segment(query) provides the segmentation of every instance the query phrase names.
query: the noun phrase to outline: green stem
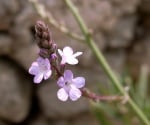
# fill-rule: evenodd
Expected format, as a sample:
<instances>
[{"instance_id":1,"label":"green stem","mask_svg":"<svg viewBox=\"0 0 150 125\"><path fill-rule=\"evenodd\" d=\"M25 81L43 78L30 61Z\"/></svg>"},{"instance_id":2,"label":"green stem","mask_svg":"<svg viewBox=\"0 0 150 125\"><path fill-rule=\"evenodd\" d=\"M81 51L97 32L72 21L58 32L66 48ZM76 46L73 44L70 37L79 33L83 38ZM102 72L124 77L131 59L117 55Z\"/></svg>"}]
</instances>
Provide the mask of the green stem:
<instances>
[{"instance_id":1,"label":"green stem","mask_svg":"<svg viewBox=\"0 0 150 125\"><path fill-rule=\"evenodd\" d=\"M97 58L99 63L102 67L105 72L110 79L111 81L116 87L124 96L128 96L128 102L133 109L139 117L145 124L146 125L150 125L150 123L148 119L142 111L129 96L125 90L124 89L124 88L120 83L118 79L108 64L106 60L101 52L95 43L90 34L87 27L86 26L78 11L78 10L73 4L71 0L65 0L66 3L70 10L74 16L76 20L79 25L81 30L85 37L87 43Z\"/></svg>"}]
</instances>

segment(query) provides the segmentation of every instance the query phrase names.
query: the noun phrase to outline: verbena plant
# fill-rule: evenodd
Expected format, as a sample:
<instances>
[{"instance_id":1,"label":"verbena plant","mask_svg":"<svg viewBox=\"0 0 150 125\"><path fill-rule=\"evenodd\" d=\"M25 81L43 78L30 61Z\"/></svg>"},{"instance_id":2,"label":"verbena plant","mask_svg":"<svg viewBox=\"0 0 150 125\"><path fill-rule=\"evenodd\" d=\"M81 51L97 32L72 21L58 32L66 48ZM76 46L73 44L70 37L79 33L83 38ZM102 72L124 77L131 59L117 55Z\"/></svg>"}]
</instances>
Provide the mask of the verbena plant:
<instances>
[{"instance_id":1,"label":"verbena plant","mask_svg":"<svg viewBox=\"0 0 150 125\"><path fill-rule=\"evenodd\" d=\"M65 67L63 67L63 64L69 63L73 64L77 64L76 56L81 55L81 53L74 56L72 49L66 49L72 54L68 56L67 51L65 52L66 46L63 51L57 49L57 48L52 40L45 24L39 23L43 25L38 25L40 29L39 32L40 34L42 29L42 38L40 35L36 38L40 38L40 44L38 44L40 49L39 57L35 63L33 63L29 70L31 74L35 75L34 80L35 83L40 83L43 78L46 80L50 77L52 73L56 72L57 83L60 88L57 93L58 98L62 101L66 101L69 96L72 101L75 101L81 97L81 96L85 96L94 101L98 101L123 100L124 104L126 101L126 105L112 103L112 104L105 102L105 104L101 103L102 102L93 104L99 109L97 113L104 125L113 124L113 122L109 123L109 118L114 117L122 121L127 122L123 124L131 124L136 121L139 117L141 121L146 125L150 125L149 118L149 102L146 97L146 81L144 84L142 80L145 76L141 74L140 80L142 84L138 84L134 86L131 83L129 86L130 90L128 92L125 88L123 83L124 79L123 78L121 82L119 79L110 67L102 53L97 46L84 22L79 13L78 8L75 7L71 0L64 0L70 11L73 15L79 26L81 30L82 34L81 36L69 31L65 26L61 25L53 18L51 14L46 11L43 5L39 4L37 0L29 0L34 6L38 13L42 18L46 20L62 32L77 40L81 41L88 45L97 59L100 67L102 67L104 71L110 80L111 82L110 86L109 95L119 94L119 96L105 96L97 95L93 92L89 91L89 90L84 88L85 80L83 77L76 78L74 79L71 71L65 70ZM56 50L61 57L62 61L57 64L57 54ZM46 47L44 44L43 39L47 40ZM38 73L33 71L34 67L36 71L38 68ZM135 114L133 116L133 110ZM46 34L44 34L45 32L46 30ZM40 63L42 59L42 63ZM37 66L36 68L33 66ZM108 94L107 92L104 94ZM70 81L67 80L70 79ZM54 61L54 66L53 64ZM114 92L115 89L115 94Z\"/></svg>"}]
</instances>

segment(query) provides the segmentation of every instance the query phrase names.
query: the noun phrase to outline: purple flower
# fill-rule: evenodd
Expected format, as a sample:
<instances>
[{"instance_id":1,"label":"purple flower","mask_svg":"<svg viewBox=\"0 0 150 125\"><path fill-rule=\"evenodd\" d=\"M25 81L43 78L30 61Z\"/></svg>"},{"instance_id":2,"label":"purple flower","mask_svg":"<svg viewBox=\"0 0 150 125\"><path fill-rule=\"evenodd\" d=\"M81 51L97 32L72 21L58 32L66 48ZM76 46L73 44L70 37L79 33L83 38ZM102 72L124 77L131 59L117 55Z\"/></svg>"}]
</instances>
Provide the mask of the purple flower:
<instances>
[{"instance_id":1,"label":"purple flower","mask_svg":"<svg viewBox=\"0 0 150 125\"><path fill-rule=\"evenodd\" d=\"M73 78L73 74L71 70L65 70L64 75L64 76L59 78L57 82L58 86L61 87L58 91L57 94L58 98L62 101L66 101L68 98L69 96L71 100L74 101L75 101L80 98L82 94L79 88L81 88L85 86L85 79L83 77L79 77Z\"/></svg>"},{"instance_id":2,"label":"purple flower","mask_svg":"<svg viewBox=\"0 0 150 125\"><path fill-rule=\"evenodd\" d=\"M33 75L34 75L34 83L40 83L44 77L45 81L46 80L51 76L52 72L50 63L48 59L46 57L45 59L41 57L38 57L37 61L32 63L31 67L29 69L29 73Z\"/></svg>"},{"instance_id":3,"label":"purple flower","mask_svg":"<svg viewBox=\"0 0 150 125\"><path fill-rule=\"evenodd\" d=\"M81 52L77 52L74 54L73 55L73 51L71 47L66 46L66 47L63 48L63 51L59 49L58 48L58 52L62 58L61 63L62 64L68 63L69 64L74 65L78 63L78 60L75 58L83 53Z\"/></svg>"}]
</instances>

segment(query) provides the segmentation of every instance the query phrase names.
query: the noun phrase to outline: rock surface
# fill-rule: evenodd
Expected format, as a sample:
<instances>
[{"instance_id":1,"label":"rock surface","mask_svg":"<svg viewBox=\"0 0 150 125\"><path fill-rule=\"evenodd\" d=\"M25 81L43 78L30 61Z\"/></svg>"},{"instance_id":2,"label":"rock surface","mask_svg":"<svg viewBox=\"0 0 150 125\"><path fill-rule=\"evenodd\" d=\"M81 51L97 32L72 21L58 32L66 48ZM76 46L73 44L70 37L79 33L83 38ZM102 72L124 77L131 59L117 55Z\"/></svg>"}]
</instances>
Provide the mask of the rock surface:
<instances>
[{"instance_id":1,"label":"rock surface","mask_svg":"<svg viewBox=\"0 0 150 125\"><path fill-rule=\"evenodd\" d=\"M0 55L5 55L9 54L11 50L12 40L9 35L0 35Z\"/></svg>"},{"instance_id":2,"label":"rock surface","mask_svg":"<svg viewBox=\"0 0 150 125\"><path fill-rule=\"evenodd\" d=\"M59 101L56 96L58 88L55 81L49 80L44 82L38 86L33 84L28 73L26 74L32 62L36 60L39 50L34 40L34 25L37 20L41 19L28 1L22 0L0 0L0 75L0 100L0 120L0 125L7 125L20 122L20 124L33 125L46 125L50 124L55 125L74 125L91 124L95 125L97 124L89 112L89 104L87 99L83 98L76 102L68 102L64 103ZM137 76L141 65L146 64L150 67L150 53L149 49L150 41L150 1L148 0L88 0L84 1L78 0L73 0L74 4L78 7L81 14L90 30L93 37L98 47L102 50L113 70L119 76L123 71L126 64L130 66L134 76ZM49 25L51 32L52 30L53 37L59 48L62 48L67 45L72 47L76 51L83 51L83 55L79 58L80 62L78 66L70 67L74 72L75 76L84 76L86 79L86 87L88 87L94 91L99 91L97 86L100 82L106 84L108 81L91 50L83 42L78 42L60 32L51 25ZM66 25L71 31L81 35L79 28L74 18L63 1L49 0L39 0L60 24ZM31 109L33 108L38 111L36 117ZM2 57L4 56L12 60L5 59ZM3 119L9 122L9 124L4 122ZM32 86L35 88L31 91Z\"/></svg>"},{"instance_id":3,"label":"rock surface","mask_svg":"<svg viewBox=\"0 0 150 125\"><path fill-rule=\"evenodd\" d=\"M0 125L10 125L10 123L5 122L7 121L0 120Z\"/></svg>"},{"instance_id":4,"label":"rock surface","mask_svg":"<svg viewBox=\"0 0 150 125\"><path fill-rule=\"evenodd\" d=\"M25 79L25 77L26 76L22 75L21 71L16 68L13 64L1 59L0 60L0 82L1 80L0 85L0 117L6 120L13 122L19 122L25 119L29 112L30 106L30 100L31 86L29 80Z\"/></svg>"}]
</instances>

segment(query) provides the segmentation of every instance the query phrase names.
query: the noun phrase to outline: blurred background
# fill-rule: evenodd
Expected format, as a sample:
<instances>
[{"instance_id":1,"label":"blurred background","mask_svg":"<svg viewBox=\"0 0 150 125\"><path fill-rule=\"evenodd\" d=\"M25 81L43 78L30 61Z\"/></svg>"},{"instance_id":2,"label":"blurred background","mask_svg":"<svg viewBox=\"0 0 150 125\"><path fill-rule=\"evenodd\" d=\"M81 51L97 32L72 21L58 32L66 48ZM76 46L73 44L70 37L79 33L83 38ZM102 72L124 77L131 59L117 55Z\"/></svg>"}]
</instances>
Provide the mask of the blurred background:
<instances>
[{"instance_id":1,"label":"blurred background","mask_svg":"<svg viewBox=\"0 0 150 125\"><path fill-rule=\"evenodd\" d=\"M123 105L120 103L112 103L102 102L98 104L91 102L87 99L83 98L76 102L69 101L64 103L58 100L56 95L58 88L55 81L50 80L42 82L39 86L32 83L33 77L27 73L32 62L35 61L38 55L38 48L34 40L34 25L37 20L42 20L37 14L31 4L26 0L0 0L0 125L143 125L132 111L128 105ZM79 8L81 14L87 25L92 32L93 37L97 45L105 55L109 63L124 85L130 88L129 92L136 102L150 118L150 100L148 94L149 73L150 59L150 0L73 0L74 4ZM86 86L92 90L98 93L109 95L119 94L113 87L104 73L98 65L97 61L89 48L84 43L74 40L57 30L56 28L49 24L49 27L53 34L53 38L58 45L59 49L67 45L72 47L76 51L82 51L85 53L80 57L80 63L76 66L70 67L76 76L84 76L86 79ZM58 22L65 25L72 31L81 34L77 24L65 4L63 0L41 0L40 3L44 4L46 8L54 17Z\"/></svg>"}]
</instances>

